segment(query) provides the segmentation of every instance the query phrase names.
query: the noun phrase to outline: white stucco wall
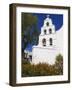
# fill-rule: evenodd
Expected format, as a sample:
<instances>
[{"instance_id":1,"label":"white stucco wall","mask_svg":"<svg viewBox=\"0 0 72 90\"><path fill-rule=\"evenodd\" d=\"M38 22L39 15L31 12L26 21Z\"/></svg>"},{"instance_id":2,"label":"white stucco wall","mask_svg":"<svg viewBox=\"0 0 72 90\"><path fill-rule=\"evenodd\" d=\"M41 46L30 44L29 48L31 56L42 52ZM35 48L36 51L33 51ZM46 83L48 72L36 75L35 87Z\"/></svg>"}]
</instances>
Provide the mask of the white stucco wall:
<instances>
[{"instance_id":1,"label":"white stucco wall","mask_svg":"<svg viewBox=\"0 0 72 90\"><path fill-rule=\"evenodd\" d=\"M40 62L40 63L44 63L53 64L55 63L55 57L57 53L56 50L56 48L49 48L43 47L45 48L37 47L33 47L32 61L32 63L37 64Z\"/></svg>"}]
</instances>

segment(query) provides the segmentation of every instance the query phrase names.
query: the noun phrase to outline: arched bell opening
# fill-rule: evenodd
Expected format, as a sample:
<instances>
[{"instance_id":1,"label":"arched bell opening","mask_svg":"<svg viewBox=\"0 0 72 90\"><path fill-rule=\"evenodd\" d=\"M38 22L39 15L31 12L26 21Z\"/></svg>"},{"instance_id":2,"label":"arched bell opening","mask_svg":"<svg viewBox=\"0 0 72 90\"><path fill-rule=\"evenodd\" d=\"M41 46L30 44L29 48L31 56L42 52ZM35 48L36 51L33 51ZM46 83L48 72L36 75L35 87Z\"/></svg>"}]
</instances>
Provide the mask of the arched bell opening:
<instances>
[{"instance_id":1,"label":"arched bell opening","mask_svg":"<svg viewBox=\"0 0 72 90\"><path fill-rule=\"evenodd\" d=\"M46 46L46 40L45 37L42 41L43 46Z\"/></svg>"},{"instance_id":2,"label":"arched bell opening","mask_svg":"<svg viewBox=\"0 0 72 90\"><path fill-rule=\"evenodd\" d=\"M53 39L51 38L50 37L49 42L50 46L54 45L53 44Z\"/></svg>"}]
</instances>

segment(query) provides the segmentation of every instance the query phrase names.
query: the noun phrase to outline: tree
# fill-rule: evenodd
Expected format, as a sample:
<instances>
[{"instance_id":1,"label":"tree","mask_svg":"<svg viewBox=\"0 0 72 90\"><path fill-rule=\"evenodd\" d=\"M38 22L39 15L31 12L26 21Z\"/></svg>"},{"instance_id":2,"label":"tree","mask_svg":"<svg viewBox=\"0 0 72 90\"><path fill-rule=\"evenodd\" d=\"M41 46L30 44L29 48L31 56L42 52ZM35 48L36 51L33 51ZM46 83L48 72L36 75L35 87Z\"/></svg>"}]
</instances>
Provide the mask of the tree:
<instances>
[{"instance_id":1,"label":"tree","mask_svg":"<svg viewBox=\"0 0 72 90\"><path fill-rule=\"evenodd\" d=\"M27 45L28 43L29 45L29 43L33 45L38 43L38 37L40 32L39 31L37 27L37 21L38 19L36 18L38 17L32 14L26 13L22 13L22 52L23 52Z\"/></svg>"}]
</instances>

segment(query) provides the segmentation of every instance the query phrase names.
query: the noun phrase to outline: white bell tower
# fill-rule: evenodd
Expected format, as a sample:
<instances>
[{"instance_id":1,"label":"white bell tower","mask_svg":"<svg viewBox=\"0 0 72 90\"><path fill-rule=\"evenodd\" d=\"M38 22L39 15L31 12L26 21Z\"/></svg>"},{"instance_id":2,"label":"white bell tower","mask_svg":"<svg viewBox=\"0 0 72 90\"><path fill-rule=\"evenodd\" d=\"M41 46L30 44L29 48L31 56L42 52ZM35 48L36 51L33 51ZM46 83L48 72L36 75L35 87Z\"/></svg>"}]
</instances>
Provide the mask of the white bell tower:
<instances>
[{"instance_id":1,"label":"white bell tower","mask_svg":"<svg viewBox=\"0 0 72 90\"><path fill-rule=\"evenodd\" d=\"M38 45L42 47L53 48L57 47L56 46L56 34L55 27L52 22L52 21L49 17L49 15L47 15L47 17L44 21L44 23L42 27L41 28L41 33L39 37L39 44Z\"/></svg>"},{"instance_id":2,"label":"white bell tower","mask_svg":"<svg viewBox=\"0 0 72 90\"><path fill-rule=\"evenodd\" d=\"M37 46L33 46L32 53L32 63L36 64L39 63L43 63L54 64L55 63L56 53L56 32L55 27L50 17L49 16L48 14L47 17L44 21L44 23L42 27L41 28L41 34L39 36L39 41Z\"/></svg>"}]
</instances>

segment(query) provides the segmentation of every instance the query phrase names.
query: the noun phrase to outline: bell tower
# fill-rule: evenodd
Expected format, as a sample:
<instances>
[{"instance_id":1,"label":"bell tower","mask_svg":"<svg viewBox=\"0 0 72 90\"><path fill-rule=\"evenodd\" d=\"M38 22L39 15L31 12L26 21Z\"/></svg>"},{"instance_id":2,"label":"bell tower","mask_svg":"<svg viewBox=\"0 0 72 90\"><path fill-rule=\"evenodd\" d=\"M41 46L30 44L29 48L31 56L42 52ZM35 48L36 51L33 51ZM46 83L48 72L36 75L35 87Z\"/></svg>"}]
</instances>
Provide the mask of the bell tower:
<instances>
[{"instance_id":1,"label":"bell tower","mask_svg":"<svg viewBox=\"0 0 72 90\"><path fill-rule=\"evenodd\" d=\"M47 15L47 17L44 21L44 23L42 27L41 28L41 33L39 37L39 45L43 47L51 48L54 47L52 48L56 47L56 33L54 23L53 25L51 18L50 20L49 15Z\"/></svg>"},{"instance_id":2,"label":"bell tower","mask_svg":"<svg viewBox=\"0 0 72 90\"><path fill-rule=\"evenodd\" d=\"M33 54L32 57L32 61L34 64L41 63L47 63L52 65L53 63L54 65L56 58L55 60L57 52L55 51L57 50L56 43L56 33L55 26L52 21L52 20L49 16L48 14L47 17L44 21L43 26L41 28L41 32L39 36L38 46L37 44L37 46L33 46L32 53Z\"/></svg>"}]
</instances>

